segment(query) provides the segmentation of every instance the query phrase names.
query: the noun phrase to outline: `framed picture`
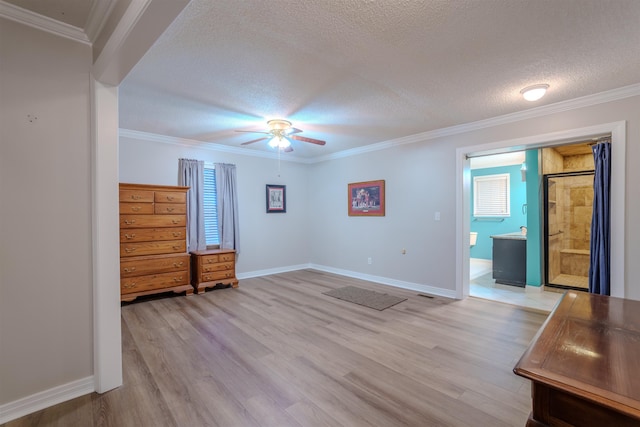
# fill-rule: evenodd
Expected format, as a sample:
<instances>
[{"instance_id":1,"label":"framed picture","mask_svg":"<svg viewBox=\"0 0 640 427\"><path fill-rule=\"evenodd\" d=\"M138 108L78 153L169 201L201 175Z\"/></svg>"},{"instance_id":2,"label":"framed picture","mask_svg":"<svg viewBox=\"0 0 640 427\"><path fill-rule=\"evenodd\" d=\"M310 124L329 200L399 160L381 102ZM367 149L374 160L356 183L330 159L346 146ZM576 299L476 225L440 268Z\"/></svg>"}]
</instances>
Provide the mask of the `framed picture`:
<instances>
[{"instance_id":1,"label":"framed picture","mask_svg":"<svg viewBox=\"0 0 640 427\"><path fill-rule=\"evenodd\" d=\"M266 184L266 213L286 213L286 185L274 185Z\"/></svg>"},{"instance_id":2,"label":"framed picture","mask_svg":"<svg viewBox=\"0 0 640 427\"><path fill-rule=\"evenodd\" d=\"M348 212L349 216L385 216L385 180L352 183L348 184Z\"/></svg>"}]
</instances>

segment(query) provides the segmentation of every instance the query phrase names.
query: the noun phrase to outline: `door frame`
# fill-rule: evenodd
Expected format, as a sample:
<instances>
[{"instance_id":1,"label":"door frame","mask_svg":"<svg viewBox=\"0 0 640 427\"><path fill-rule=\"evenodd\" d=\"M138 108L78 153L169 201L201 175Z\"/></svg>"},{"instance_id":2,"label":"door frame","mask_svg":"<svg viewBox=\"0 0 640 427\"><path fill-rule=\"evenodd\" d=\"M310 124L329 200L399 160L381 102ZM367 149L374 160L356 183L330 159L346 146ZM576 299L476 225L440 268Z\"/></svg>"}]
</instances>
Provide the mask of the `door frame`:
<instances>
[{"instance_id":1,"label":"door frame","mask_svg":"<svg viewBox=\"0 0 640 427\"><path fill-rule=\"evenodd\" d=\"M614 122L519 138L461 147L456 149L456 298L463 299L469 296L470 234L470 158L481 154L495 154L556 146L611 134L612 148L611 171L611 280L611 296L624 298L626 294L625 287L625 175L626 121Z\"/></svg>"}]
</instances>

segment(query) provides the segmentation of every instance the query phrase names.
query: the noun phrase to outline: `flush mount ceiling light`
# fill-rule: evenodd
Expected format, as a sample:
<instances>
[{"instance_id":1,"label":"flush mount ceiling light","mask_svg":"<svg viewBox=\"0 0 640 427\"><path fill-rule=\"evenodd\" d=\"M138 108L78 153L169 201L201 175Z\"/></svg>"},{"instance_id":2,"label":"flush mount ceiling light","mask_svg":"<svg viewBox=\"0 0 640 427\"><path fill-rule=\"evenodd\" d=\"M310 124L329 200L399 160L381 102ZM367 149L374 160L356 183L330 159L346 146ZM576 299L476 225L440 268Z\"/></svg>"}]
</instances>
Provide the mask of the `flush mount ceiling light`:
<instances>
[{"instance_id":1,"label":"flush mount ceiling light","mask_svg":"<svg viewBox=\"0 0 640 427\"><path fill-rule=\"evenodd\" d=\"M526 87L520 91L525 100L530 101L537 101L545 95L546 91L550 86L547 84L538 84Z\"/></svg>"}]
</instances>

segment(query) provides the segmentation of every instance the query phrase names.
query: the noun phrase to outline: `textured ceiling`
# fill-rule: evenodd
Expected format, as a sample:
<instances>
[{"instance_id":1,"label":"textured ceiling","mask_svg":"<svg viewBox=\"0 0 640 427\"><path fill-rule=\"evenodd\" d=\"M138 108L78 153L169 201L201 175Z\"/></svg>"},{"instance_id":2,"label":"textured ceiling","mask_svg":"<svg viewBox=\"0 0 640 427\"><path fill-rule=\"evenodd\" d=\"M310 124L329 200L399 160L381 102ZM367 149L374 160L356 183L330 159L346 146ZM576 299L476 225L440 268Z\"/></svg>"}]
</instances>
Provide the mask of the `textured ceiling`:
<instances>
[{"instance_id":1,"label":"textured ceiling","mask_svg":"<svg viewBox=\"0 0 640 427\"><path fill-rule=\"evenodd\" d=\"M288 118L309 137L328 141L324 147L294 141L294 152L286 155L309 158L489 118L640 83L640 0L319 0L311 2L295 0L192 0L125 79L119 90L121 128L238 147L243 142L261 136L237 133L233 130L263 130L269 118ZM524 86L547 82L551 88L542 100L532 103L522 100L519 92ZM243 149L271 151L263 140Z\"/></svg>"}]
</instances>

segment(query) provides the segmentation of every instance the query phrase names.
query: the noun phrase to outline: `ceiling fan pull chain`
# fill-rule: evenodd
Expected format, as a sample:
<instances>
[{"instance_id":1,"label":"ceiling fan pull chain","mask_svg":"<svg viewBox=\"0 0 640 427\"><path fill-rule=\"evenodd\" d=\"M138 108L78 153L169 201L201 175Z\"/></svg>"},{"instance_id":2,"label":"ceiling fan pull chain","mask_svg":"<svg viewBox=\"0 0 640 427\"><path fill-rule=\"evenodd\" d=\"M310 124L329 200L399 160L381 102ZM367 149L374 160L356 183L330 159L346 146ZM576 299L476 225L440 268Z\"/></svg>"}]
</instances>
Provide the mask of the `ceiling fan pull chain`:
<instances>
[{"instance_id":1,"label":"ceiling fan pull chain","mask_svg":"<svg viewBox=\"0 0 640 427\"><path fill-rule=\"evenodd\" d=\"M281 149L282 148L278 147L278 175L276 176L280 177L280 157Z\"/></svg>"}]
</instances>

